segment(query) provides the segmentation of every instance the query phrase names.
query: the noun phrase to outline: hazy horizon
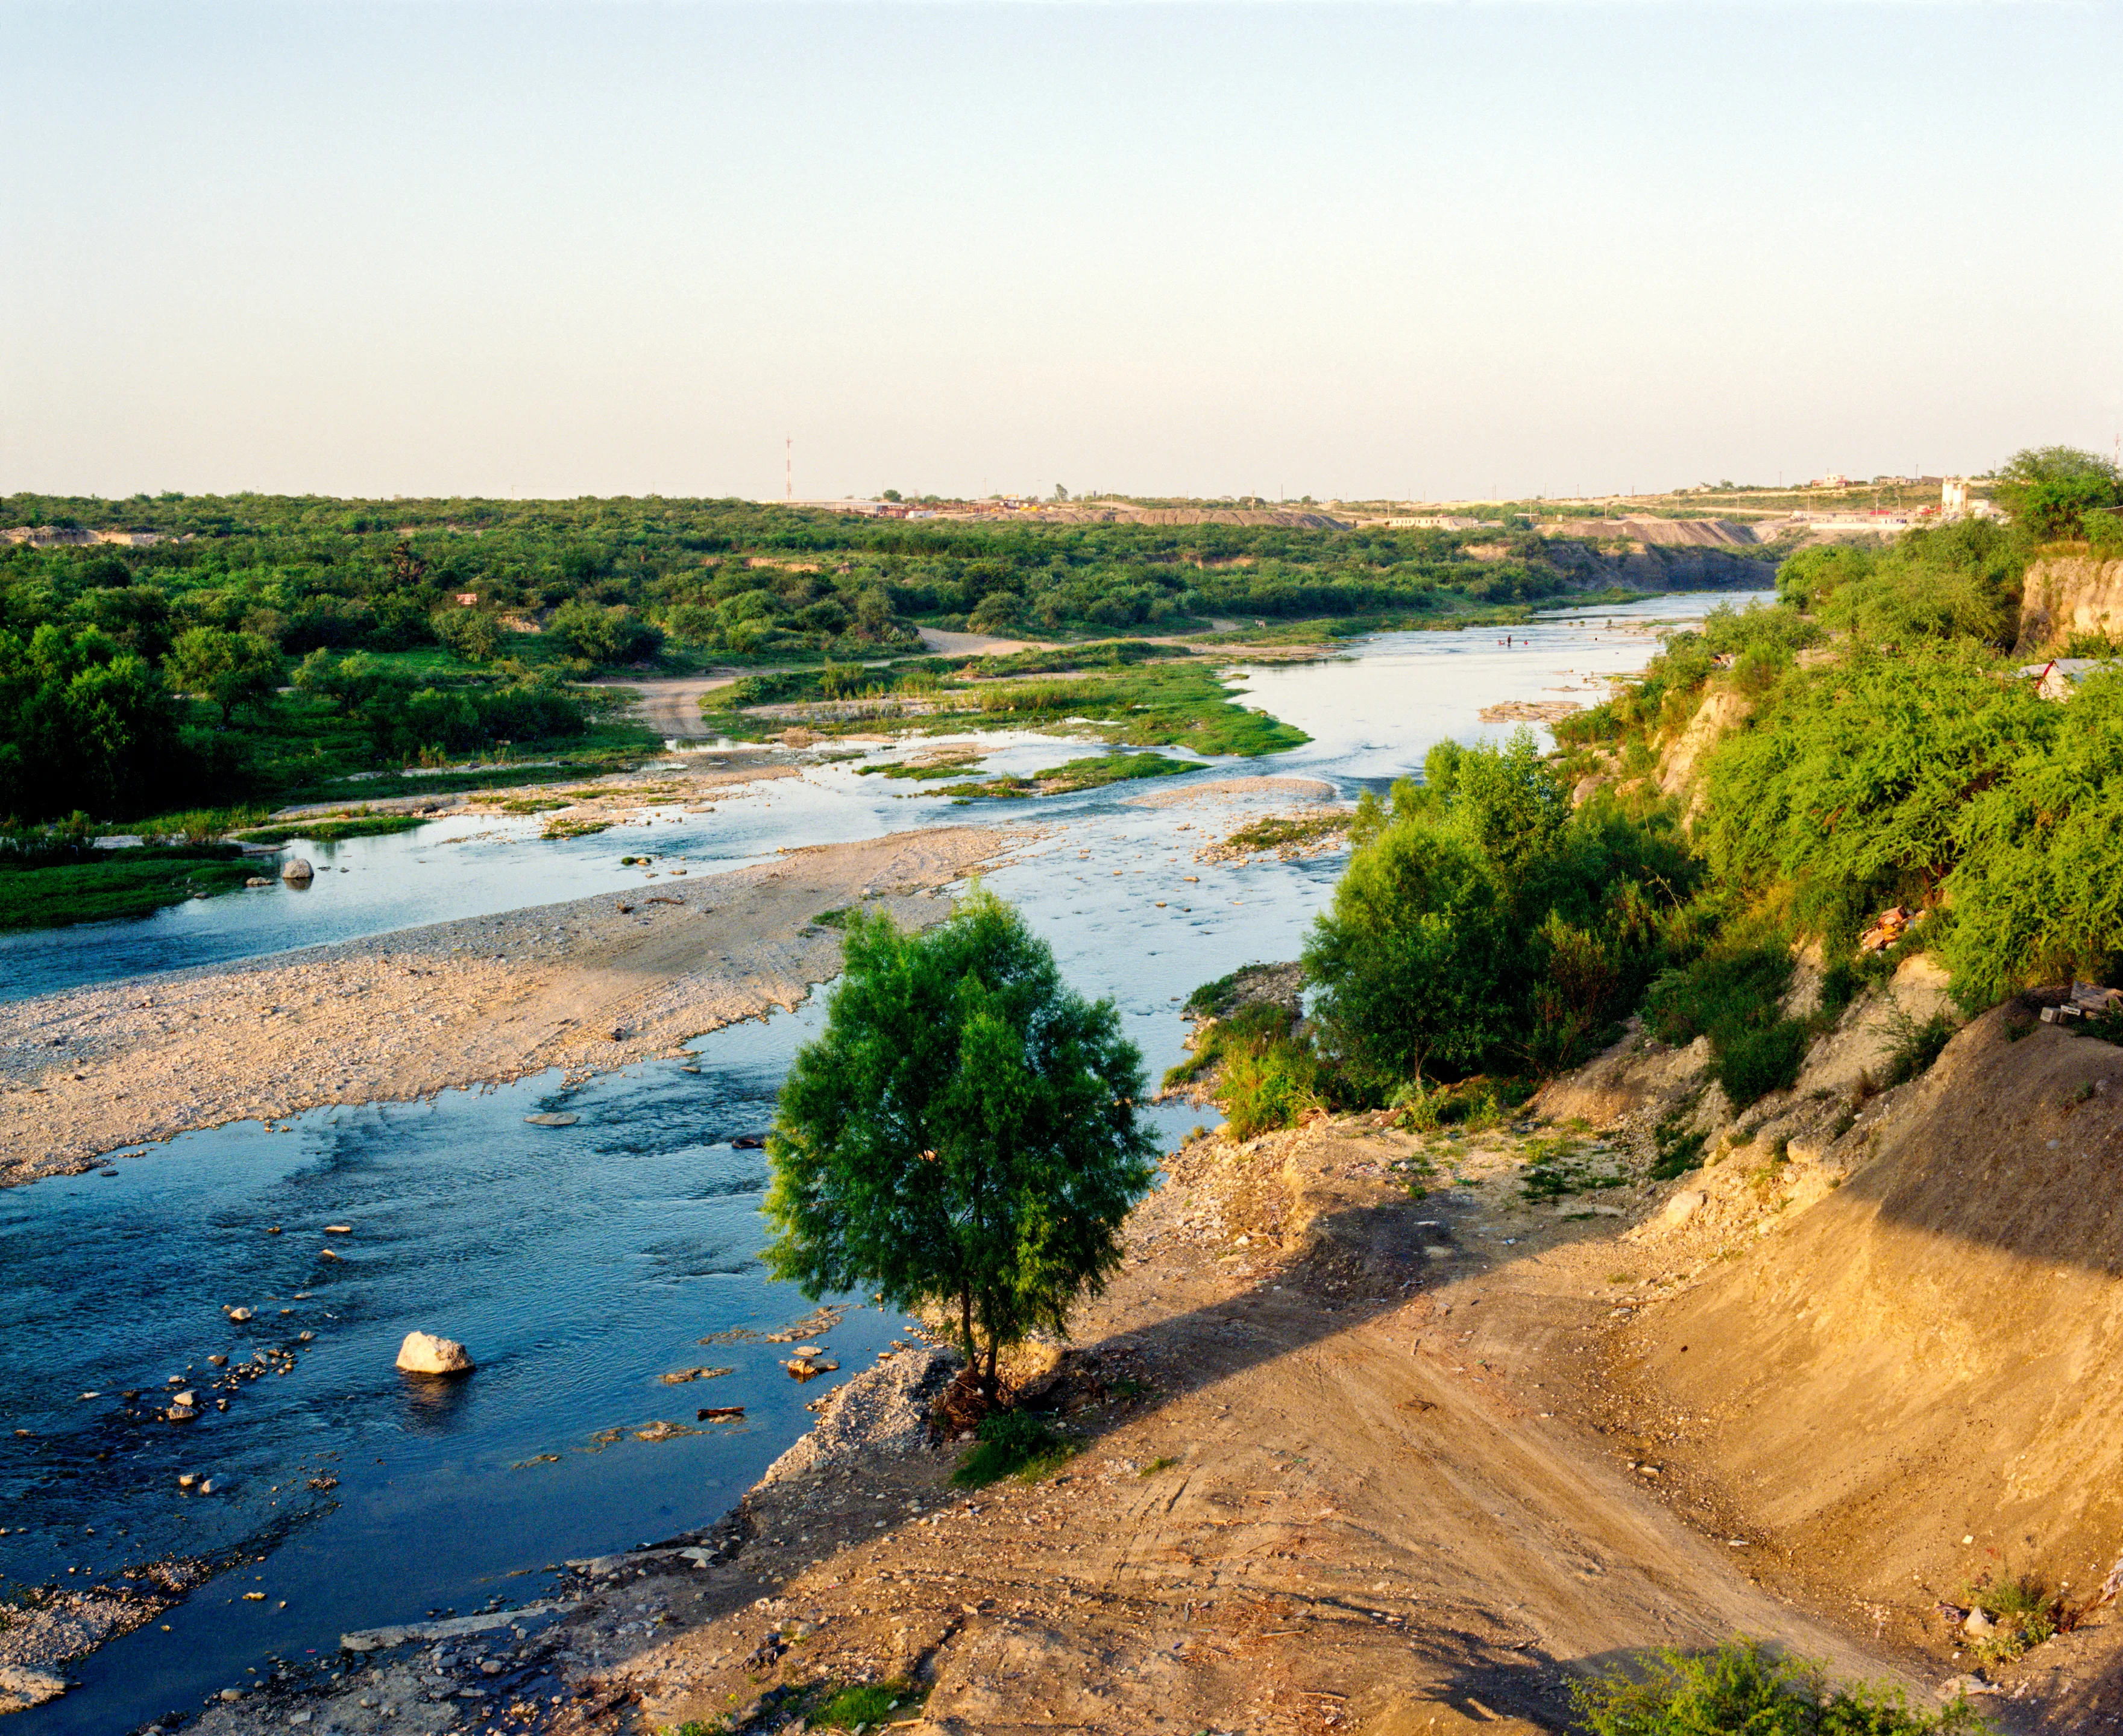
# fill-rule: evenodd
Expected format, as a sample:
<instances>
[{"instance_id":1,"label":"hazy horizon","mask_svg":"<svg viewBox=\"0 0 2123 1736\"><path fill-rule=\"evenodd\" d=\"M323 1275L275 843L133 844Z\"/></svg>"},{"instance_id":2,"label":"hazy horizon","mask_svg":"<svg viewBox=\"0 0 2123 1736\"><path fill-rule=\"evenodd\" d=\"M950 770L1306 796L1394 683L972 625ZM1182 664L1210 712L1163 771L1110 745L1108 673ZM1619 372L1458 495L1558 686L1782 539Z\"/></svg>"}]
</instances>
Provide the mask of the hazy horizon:
<instances>
[{"instance_id":1,"label":"hazy horizon","mask_svg":"<svg viewBox=\"0 0 2123 1736\"><path fill-rule=\"evenodd\" d=\"M12 5L0 279L0 491L780 497L790 437L797 495L1015 492L1431 500L1647 491L1707 481L1983 472L2018 446L2063 441L2108 451L2123 419L2123 339L2113 307L2123 257L2104 87L2123 50L2116 9L2054 6L818 5Z\"/></svg>"}]
</instances>

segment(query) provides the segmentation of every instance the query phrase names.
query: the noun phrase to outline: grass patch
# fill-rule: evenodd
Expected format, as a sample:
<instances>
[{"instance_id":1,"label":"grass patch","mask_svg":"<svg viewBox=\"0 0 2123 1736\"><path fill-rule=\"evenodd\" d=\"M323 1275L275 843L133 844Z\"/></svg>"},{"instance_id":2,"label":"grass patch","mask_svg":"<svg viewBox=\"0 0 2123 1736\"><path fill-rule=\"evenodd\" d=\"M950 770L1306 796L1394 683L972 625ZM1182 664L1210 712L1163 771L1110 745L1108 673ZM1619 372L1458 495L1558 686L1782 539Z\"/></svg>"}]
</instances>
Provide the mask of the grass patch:
<instances>
[{"instance_id":1,"label":"grass patch","mask_svg":"<svg viewBox=\"0 0 2123 1736\"><path fill-rule=\"evenodd\" d=\"M1176 1466L1179 1462L1177 1458L1168 1456L1160 1456L1143 1466L1138 1472L1139 1476L1146 1478Z\"/></svg>"},{"instance_id":2,"label":"grass patch","mask_svg":"<svg viewBox=\"0 0 2123 1736\"><path fill-rule=\"evenodd\" d=\"M812 919L813 925L845 931L852 917L858 913L857 907L837 907L815 915Z\"/></svg>"},{"instance_id":3,"label":"grass patch","mask_svg":"<svg viewBox=\"0 0 2123 1736\"><path fill-rule=\"evenodd\" d=\"M1610 1169L1596 1168L1594 1160L1583 1157L1576 1142L1565 1137L1554 1139L1529 1142L1524 1148L1528 1164L1521 1181L1521 1196L1531 1202L1549 1201L1578 1193L1615 1188L1624 1185L1626 1178Z\"/></svg>"},{"instance_id":4,"label":"grass patch","mask_svg":"<svg viewBox=\"0 0 2123 1736\"><path fill-rule=\"evenodd\" d=\"M881 775L893 780L935 781L959 776L977 769L984 756L972 753L923 764L904 763L868 766L858 768L858 776Z\"/></svg>"},{"instance_id":5,"label":"grass patch","mask_svg":"<svg viewBox=\"0 0 2123 1736\"><path fill-rule=\"evenodd\" d=\"M1470 1133L1486 1133L1504 1124L1515 1110L1533 1093L1534 1083L1517 1079L1494 1079L1479 1074L1447 1086L1427 1086L1419 1080L1398 1094L1395 1102L1403 1127L1410 1131L1427 1132L1451 1128Z\"/></svg>"},{"instance_id":6,"label":"grass patch","mask_svg":"<svg viewBox=\"0 0 2123 1736\"><path fill-rule=\"evenodd\" d=\"M1113 745L1182 746L1207 756L1253 757L1285 751L1310 740L1305 734L1239 702L1207 664L1183 655L1174 658L1155 657L1084 673L1076 679L966 682L946 678L964 666L945 659L925 659L883 670L865 669L860 689L832 693L819 670L749 677L704 696L701 706L733 735L771 734L789 727L786 720L743 716L746 706L820 702L832 699L874 700L887 709L883 716L821 719L808 726L827 733L844 728L899 728L944 734L982 726L1047 729L1066 725L1075 733L1096 734ZM997 673L1071 673L1095 660L1073 652L1031 654L1038 667L997 659ZM893 701L916 696L933 709L921 717L894 718Z\"/></svg>"},{"instance_id":7,"label":"grass patch","mask_svg":"<svg viewBox=\"0 0 2123 1736\"><path fill-rule=\"evenodd\" d=\"M969 666L982 678L1130 667L1146 662L1172 659L1187 659L1193 655L1188 647L1126 639L982 657ZM962 664L954 666L962 671L968 666Z\"/></svg>"},{"instance_id":8,"label":"grass patch","mask_svg":"<svg viewBox=\"0 0 2123 1736\"><path fill-rule=\"evenodd\" d=\"M268 810L257 805L228 808L196 809L166 814L127 824L97 828L99 836L137 836L146 841L168 843L204 844L215 842L265 821Z\"/></svg>"},{"instance_id":9,"label":"grass patch","mask_svg":"<svg viewBox=\"0 0 2123 1736\"><path fill-rule=\"evenodd\" d=\"M2058 1630L2058 1602L2043 1591L2032 1579L2002 1582L1980 1582L1966 1588L1966 1593L1972 1607L1982 1612L1994 1625L1994 1632L1974 1638L1978 1654L1987 1666L2009 1663L2055 1635Z\"/></svg>"},{"instance_id":10,"label":"grass patch","mask_svg":"<svg viewBox=\"0 0 2123 1736\"><path fill-rule=\"evenodd\" d=\"M1235 831L1224 840L1224 848L1261 853L1301 847L1347 834L1353 815L1345 812L1285 816L1267 816Z\"/></svg>"},{"instance_id":11,"label":"grass patch","mask_svg":"<svg viewBox=\"0 0 2123 1736\"><path fill-rule=\"evenodd\" d=\"M242 842L281 845L298 838L320 842L336 842L359 837L394 834L413 830L433 817L412 814L357 812L245 830L233 835Z\"/></svg>"},{"instance_id":12,"label":"grass patch","mask_svg":"<svg viewBox=\"0 0 2123 1736\"><path fill-rule=\"evenodd\" d=\"M1943 1010L1919 1022L1898 1006L1891 1007L1882 1023L1891 1044L1882 1075L1882 1086L1887 1089L1921 1076L1933 1065L1958 1027L1948 1012Z\"/></svg>"},{"instance_id":13,"label":"grass patch","mask_svg":"<svg viewBox=\"0 0 2123 1736\"><path fill-rule=\"evenodd\" d=\"M483 805L491 805L501 813L511 815L527 815L564 809L572 805L569 798L551 796L508 797L482 795L473 798Z\"/></svg>"},{"instance_id":14,"label":"grass patch","mask_svg":"<svg viewBox=\"0 0 2123 1736\"><path fill-rule=\"evenodd\" d=\"M1105 754L1071 761L1029 778L1010 777L947 785L930 793L960 798L1024 798L1068 794L1128 781L1165 777L1199 769L1196 764L1153 753Z\"/></svg>"},{"instance_id":15,"label":"grass patch","mask_svg":"<svg viewBox=\"0 0 2123 1736\"><path fill-rule=\"evenodd\" d=\"M1614 1669L1571 1687L1577 1729L1595 1736L1985 1736L1993 1728L1961 1699L1936 1714L1911 1710L1900 1691L1862 1683L1830 1687L1820 1663L1775 1654L1760 1641L1737 1638L1704 1654L1666 1649L1638 1657L1633 1669Z\"/></svg>"},{"instance_id":16,"label":"grass patch","mask_svg":"<svg viewBox=\"0 0 2123 1736\"><path fill-rule=\"evenodd\" d=\"M1262 1000L1263 994L1277 1000L1294 999L1294 987L1291 983L1294 966L1254 963L1202 985L1190 993L1182 1009L1183 1016L1195 1019L1221 1019L1240 1006Z\"/></svg>"},{"instance_id":17,"label":"grass patch","mask_svg":"<svg viewBox=\"0 0 2123 1736\"><path fill-rule=\"evenodd\" d=\"M1807 1021L1783 1017L1780 1003L1794 969L1788 948L1779 941L1718 948L1685 968L1665 972L1652 983L1645 1003L1649 1022L1660 1039L1679 1048L1707 1035L1711 1043L1713 1072L1736 1110L1743 1110L1773 1091L1788 1089L1796 1078L1813 1034Z\"/></svg>"},{"instance_id":18,"label":"grass patch","mask_svg":"<svg viewBox=\"0 0 2123 1736\"><path fill-rule=\"evenodd\" d=\"M963 1488L979 1488L1011 1476L1029 1482L1052 1471L1077 1452L1078 1448L1045 1423L1025 1411L1000 1411L986 1417L979 1425L977 1440L952 1474L951 1483Z\"/></svg>"},{"instance_id":19,"label":"grass patch","mask_svg":"<svg viewBox=\"0 0 2123 1736\"><path fill-rule=\"evenodd\" d=\"M920 1690L902 1679L883 1683L857 1685L832 1691L806 1717L809 1728L853 1729L860 1725L879 1726L893 1713L905 1710L920 1699Z\"/></svg>"},{"instance_id":20,"label":"grass patch","mask_svg":"<svg viewBox=\"0 0 2123 1736\"><path fill-rule=\"evenodd\" d=\"M595 835L610 828L614 823L609 820L574 820L557 819L546 822L541 831L541 838L548 840L567 839Z\"/></svg>"},{"instance_id":21,"label":"grass patch","mask_svg":"<svg viewBox=\"0 0 2123 1736\"><path fill-rule=\"evenodd\" d=\"M1230 1137L1241 1140L1291 1124L1320 1100L1319 1064L1311 1049L1295 1035L1296 1010L1281 1002L1257 1002L1204 1026L1196 1035L1194 1049L1187 1058L1168 1071L1162 1083L1167 1091L1190 1083L1221 1067L1216 1098L1226 1114Z\"/></svg>"},{"instance_id":22,"label":"grass patch","mask_svg":"<svg viewBox=\"0 0 2123 1736\"><path fill-rule=\"evenodd\" d=\"M159 908L202 894L209 896L240 889L262 866L232 845L202 844L138 847L113 852L85 846L63 860L29 860L0 853L0 931L18 931L100 921L144 917Z\"/></svg>"}]
</instances>

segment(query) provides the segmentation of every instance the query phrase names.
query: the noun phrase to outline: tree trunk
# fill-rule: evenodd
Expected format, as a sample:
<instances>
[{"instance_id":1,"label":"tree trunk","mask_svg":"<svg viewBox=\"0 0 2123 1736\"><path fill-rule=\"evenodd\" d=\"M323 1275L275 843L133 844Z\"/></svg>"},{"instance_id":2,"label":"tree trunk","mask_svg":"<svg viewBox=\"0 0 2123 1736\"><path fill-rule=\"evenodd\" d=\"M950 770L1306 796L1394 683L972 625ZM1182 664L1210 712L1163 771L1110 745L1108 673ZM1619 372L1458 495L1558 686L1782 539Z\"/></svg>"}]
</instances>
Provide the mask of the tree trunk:
<instances>
[{"instance_id":1,"label":"tree trunk","mask_svg":"<svg viewBox=\"0 0 2123 1736\"><path fill-rule=\"evenodd\" d=\"M972 1332L972 1296L969 1287L962 1289L960 1297L962 1311L962 1335L968 1370L977 1367L977 1356Z\"/></svg>"}]
</instances>

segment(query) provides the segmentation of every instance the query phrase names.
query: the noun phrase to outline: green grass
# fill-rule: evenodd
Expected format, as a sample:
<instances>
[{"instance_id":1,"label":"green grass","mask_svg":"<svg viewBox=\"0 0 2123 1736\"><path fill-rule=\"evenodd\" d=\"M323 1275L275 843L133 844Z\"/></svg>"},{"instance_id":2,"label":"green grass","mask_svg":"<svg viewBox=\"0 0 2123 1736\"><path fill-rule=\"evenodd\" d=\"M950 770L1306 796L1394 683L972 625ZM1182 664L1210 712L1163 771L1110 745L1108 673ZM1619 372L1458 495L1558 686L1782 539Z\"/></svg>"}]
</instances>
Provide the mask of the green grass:
<instances>
[{"instance_id":1,"label":"green grass","mask_svg":"<svg viewBox=\"0 0 2123 1736\"><path fill-rule=\"evenodd\" d=\"M1627 1179L1610 1168L1597 1167L1594 1160L1582 1156L1575 1142L1567 1138L1529 1142L1524 1148L1528 1166L1521 1180L1521 1195L1531 1203L1549 1201L1579 1193L1624 1186Z\"/></svg>"},{"instance_id":2,"label":"green grass","mask_svg":"<svg viewBox=\"0 0 2123 1736\"><path fill-rule=\"evenodd\" d=\"M137 836L147 840L194 844L212 843L264 822L269 810L260 805L198 809L163 814L125 823L95 828L98 836Z\"/></svg>"},{"instance_id":3,"label":"green grass","mask_svg":"<svg viewBox=\"0 0 2123 1736\"><path fill-rule=\"evenodd\" d=\"M1669 1649L1640 1655L1630 1665L1615 1668L1571 1687L1577 1729L1591 1736L1987 1736L1993 1728L1961 1699L1936 1714L1911 1710L1900 1690L1863 1683L1830 1687L1821 1663L1774 1653L1762 1642L1742 1637L1696 1654Z\"/></svg>"},{"instance_id":4,"label":"green grass","mask_svg":"<svg viewBox=\"0 0 2123 1736\"><path fill-rule=\"evenodd\" d=\"M1929 1070L1959 1028L1949 1012L1943 1010L1920 1021L1896 1006L1884 1020L1891 1044L1882 1082L1888 1088L1919 1077Z\"/></svg>"},{"instance_id":5,"label":"green grass","mask_svg":"<svg viewBox=\"0 0 2123 1736\"><path fill-rule=\"evenodd\" d=\"M2046 1593L2031 1579L1998 1582L1980 1582L1965 1589L1971 1605L1992 1619L1995 1631L1976 1640L1977 1654L1988 1666L2009 1663L2055 1635L2057 1630L2057 1600Z\"/></svg>"},{"instance_id":6,"label":"green grass","mask_svg":"<svg viewBox=\"0 0 2123 1736\"><path fill-rule=\"evenodd\" d=\"M881 775L891 779L936 780L963 776L977 769L983 756L972 755L924 764L874 765L858 768L857 776Z\"/></svg>"},{"instance_id":7,"label":"green grass","mask_svg":"<svg viewBox=\"0 0 2123 1736\"><path fill-rule=\"evenodd\" d=\"M895 1712L906 1712L920 1697L920 1690L903 1679L881 1683L851 1686L832 1692L806 1715L809 1728L853 1729L859 1725L879 1726Z\"/></svg>"},{"instance_id":8,"label":"green grass","mask_svg":"<svg viewBox=\"0 0 2123 1736\"><path fill-rule=\"evenodd\" d=\"M917 695L937 707L926 716L823 719L805 726L826 733L847 728L941 733L998 726L1095 734L1114 745L1184 747L1207 756L1254 757L1286 751L1310 739L1304 733L1238 702L1205 660L1152 659L1109 668L1095 668L1073 679L964 683L944 678L964 664L938 659L862 672L864 686L840 697L888 703L897 696ZM745 715L745 706L821 701L827 697L818 669L752 677L703 696L702 711L734 737L760 739L790 727L786 719ZM1067 673L1081 668L1080 655L1041 652L1039 673Z\"/></svg>"},{"instance_id":9,"label":"green grass","mask_svg":"<svg viewBox=\"0 0 2123 1736\"><path fill-rule=\"evenodd\" d=\"M355 813L340 816L318 818L246 830L233 834L241 842L263 844L283 844L298 838L321 842L336 842L359 837L394 834L411 830L426 823L427 817L415 814Z\"/></svg>"},{"instance_id":10,"label":"green grass","mask_svg":"<svg viewBox=\"0 0 2123 1736\"><path fill-rule=\"evenodd\" d=\"M94 852L73 861L34 867L0 861L0 931L16 931L107 920L141 917L199 894L211 895L239 889L264 866L232 846L204 844Z\"/></svg>"},{"instance_id":11,"label":"green grass","mask_svg":"<svg viewBox=\"0 0 2123 1736\"><path fill-rule=\"evenodd\" d=\"M1008 1476L1030 1482L1052 1471L1080 1450L1047 1424L1024 1411L1002 1411L992 1414L980 1423L977 1443L968 1452L951 1476L952 1484L963 1488L980 1488Z\"/></svg>"},{"instance_id":12,"label":"green grass","mask_svg":"<svg viewBox=\"0 0 2123 1736\"><path fill-rule=\"evenodd\" d=\"M928 793L966 800L979 798L1003 799L1034 797L1072 793L1124 781L1165 777L1200 769L1197 765L1153 753L1102 755L1073 760L1029 778L1011 777L947 785Z\"/></svg>"},{"instance_id":13,"label":"green grass","mask_svg":"<svg viewBox=\"0 0 2123 1736\"><path fill-rule=\"evenodd\" d=\"M1254 852L1265 852L1304 846L1347 833L1352 816L1346 812L1289 816L1266 816L1240 828L1225 838L1225 847Z\"/></svg>"}]
</instances>

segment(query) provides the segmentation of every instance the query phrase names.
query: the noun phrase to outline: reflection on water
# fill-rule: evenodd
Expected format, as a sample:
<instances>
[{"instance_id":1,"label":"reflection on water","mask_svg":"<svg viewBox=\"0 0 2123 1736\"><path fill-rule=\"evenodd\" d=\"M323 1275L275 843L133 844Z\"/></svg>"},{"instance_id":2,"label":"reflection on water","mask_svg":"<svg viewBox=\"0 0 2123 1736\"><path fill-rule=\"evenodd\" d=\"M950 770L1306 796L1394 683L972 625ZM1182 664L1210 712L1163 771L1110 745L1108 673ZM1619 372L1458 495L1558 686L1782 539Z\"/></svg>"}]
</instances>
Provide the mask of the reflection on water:
<instances>
[{"instance_id":1,"label":"reflection on water","mask_svg":"<svg viewBox=\"0 0 2123 1736\"><path fill-rule=\"evenodd\" d=\"M818 998L794 1013L727 1029L697 1043L698 1072L660 1062L569 1086L555 1075L419 1103L321 1110L271 1129L252 1123L187 1136L138 1161L0 1192L0 1379L12 1416L0 1439L0 1570L13 1583L82 1583L146 1560L206 1555L225 1570L183 1605L76 1666L80 1688L9 1724L21 1736L121 1730L198 1702L267 1657L330 1656L342 1630L538 1593L549 1563L644 1542L712 1520L808 1422L806 1398L764 1344L700 1342L730 1329L775 1330L809 1307L760 1271L764 1154L732 1142L766 1126L788 1058L823 1017ZM1182 1053L1176 1003L1198 983L1248 961L1292 958L1339 869L1338 861L1209 866L1194 857L1230 820L1227 805L1137 806L1141 786L1121 786L1033 810L1063 820L991 881L1050 941L1073 984L1114 999L1154 1077ZM1255 699L1312 733L1314 745L1266 764L1222 762L1210 776L1301 769L1345 791L1412 767L1441 734L1475 734L1479 705L1544 696L1563 671L1634 665L1646 640L1583 624L1533 627L1524 656L1462 635L1393 635L1347 663L1248 672ZM425 919L466 898L496 910L608 884L635 838L542 844L484 821L309 852L322 870L312 898L223 899L155 924L144 952L172 964L242 955L324 911L350 929ZM774 814L656 825L657 847L729 861L781 842L1027 812L1024 803L968 809L892 795L840 765L770 785ZM458 1381L414 1380L393 1367L399 1341L415 1328L462 1340L480 1366ZM904 1324L857 1306L827 1340L851 1376ZM998 738L1000 769L1024 770L1081 753L1081 744ZM48 939L49 954L88 978L114 926ZM148 1406L185 1387L229 1403L184 1424L149 1419ZM1176 1104L1154 1111L1169 1148L1204 1112ZM729 1374L671 1386L661 1376L712 1361ZM743 1405L741 1424L698 1424L699 1407ZM259 1365L265 1371L236 1382L209 1358ZM575 1124L534 1127L524 1117L565 1107ZM184 1474L213 1480L211 1496L179 1487ZM688 1431L640 1438L657 1422Z\"/></svg>"}]
</instances>

